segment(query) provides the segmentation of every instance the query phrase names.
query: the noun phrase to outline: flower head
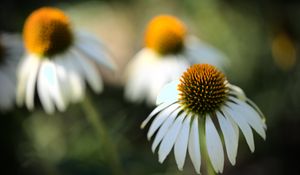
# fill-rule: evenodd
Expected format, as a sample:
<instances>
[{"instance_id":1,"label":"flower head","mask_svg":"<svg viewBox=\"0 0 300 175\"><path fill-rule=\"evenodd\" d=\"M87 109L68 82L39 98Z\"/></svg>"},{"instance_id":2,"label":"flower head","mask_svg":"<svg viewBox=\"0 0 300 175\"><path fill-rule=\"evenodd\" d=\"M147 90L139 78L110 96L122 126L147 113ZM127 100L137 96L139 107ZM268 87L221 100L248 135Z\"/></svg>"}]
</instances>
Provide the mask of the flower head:
<instances>
[{"instance_id":1,"label":"flower head","mask_svg":"<svg viewBox=\"0 0 300 175\"><path fill-rule=\"evenodd\" d=\"M218 67L223 68L227 58L217 50L207 44L198 40L196 37L189 34L186 26L182 21L174 16L168 15L158 15L149 22L145 30L145 47L130 61L126 70L126 75L125 96L129 101L138 102L145 100L148 104L153 105L160 89L167 83L179 77L191 64L198 63L209 63Z\"/></svg>"},{"instance_id":2,"label":"flower head","mask_svg":"<svg viewBox=\"0 0 300 175\"><path fill-rule=\"evenodd\" d=\"M78 102L84 97L85 89L85 80L96 93L102 92L103 86L102 79L98 69L100 64L110 69L114 69L114 65L110 60L109 56L103 48L103 45L92 35L74 30L70 24L69 18L60 9L49 7L45 7L36 10L28 17L25 23L23 33L24 42L26 50L25 58L20 65L18 75L17 103L22 106L24 102L29 110L33 109L35 104L34 100L35 92L37 92L41 103L47 113L53 113L56 108L60 111L64 111L70 102Z\"/></svg>"},{"instance_id":3,"label":"flower head","mask_svg":"<svg viewBox=\"0 0 300 175\"><path fill-rule=\"evenodd\" d=\"M55 8L45 7L37 10L32 13L27 19L25 23L23 33L24 43L26 48L29 52L44 56L51 56L64 51L70 47L72 43L73 39L73 30L72 32L69 18L60 10Z\"/></svg>"},{"instance_id":4,"label":"flower head","mask_svg":"<svg viewBox=\"0 0 300 175\"><path fill-rule=\"evenodd\" d=\"M226 79L225 75L212 65L206 64L197 64L192 66L178 79L166 85L161 91L157 99L157 106L143 123L141 127L144 128L154 116L154 119L150 127L147 135L149 139L156 133L152 146L152 152L160 145L158 152L160 162L163 162L174 146L175 159L179 169L182 170L185 160L187 150L197 173L200 173L201 161L202 155L207 153L213 167L216 172L222 172L224 164L224 151L222 141L217 128L216 124L220 126L220 133L222 133L229 160L233 166L236 160L239 136L239 128L245 137L251 151L254 152L254 142L252 129L254 129L261 137L265 139L266 126L264 122L264 116L257 106L249 99L245 95L243 91L238 87L230 84Z\"/></svg>"},{"instance_id":5,"label":"flower head","mask_svg":"<svg viewBox=\"0 0 300 175\"><path fill-rule=\"evenodd\" d=\"M161 15L152 19L149 23L146 29L145 36L145 43L146 47L152 49L161 54L168 54L177 53L181 51L182 51L186 34L186 28L184 24L179 20L175 17L168 15Z\"/></svg>"},{"instance_id":6,"label":"flower head","mask_svg":"<svg viewBox=\"0 0 300 175\"><path fill-rule=\"evenodd\" d=\"M190 110L195 113L203 113L212 112L219 108L223 104L227 97L228 93L228 87L226 87L227 82L225 77L223 73L216 69L215 67L208 64L198 64L191 67L183 74L181 78L181 83L177 86L180 93L180 98L179 100L182 106L188 110Z\"/></svg>"}]
</instances>

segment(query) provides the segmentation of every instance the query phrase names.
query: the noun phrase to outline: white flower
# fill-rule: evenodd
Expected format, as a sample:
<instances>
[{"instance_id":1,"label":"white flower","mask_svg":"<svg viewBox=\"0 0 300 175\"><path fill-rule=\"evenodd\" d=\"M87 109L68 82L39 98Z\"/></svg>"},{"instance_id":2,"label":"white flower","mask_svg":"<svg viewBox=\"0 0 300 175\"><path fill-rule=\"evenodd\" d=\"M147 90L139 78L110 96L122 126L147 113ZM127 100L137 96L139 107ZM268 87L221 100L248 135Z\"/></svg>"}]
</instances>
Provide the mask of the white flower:
<instances>
[{"instance_id":1,"label":"white flower","mask_svg":"<svg viewBox=\"0 0 300 175\"><path fill-rule=\"evenodd\" d=\"M252 153L255 149L252 129L255 131L264 139L266 138L266 127L263 114L253 102L245 96L244 92L238 87L230 84L222 73L213 66L208 64L195 64L188 69L179 79L172 82L163 87L157 99L157 106L140 127L144 128L150 120L153 120L148 132L147 136L149 140L156 133L153 141L152 148L153 153L158 147L159 162L163 162L173 147L176 161L179 169L182 170L185 161L187 150L197 173L200 173L201 159L206 152L215 171L220 174L223 170L224 162L224 150L221 139L223 137L228 158L232 165L235 165L239 138L239 129L242 132ZM222 136L219 133L216 125L220 125L220 132ZM202 148L200 145L206 145Z\"/></svg>"},{"instance_id":2,"label":"white flower","mask_svg":"<svg viewBox=\"0 0 300 175\"><path fill-rule=\"evenodd\" d=\"M44 7L33 12L28 18L24 26L23 36L27 52L24 59L19 68L18 77L17 102L20 105L26 104L27 108L31 110L34 108L35 100L35 93L36 91L42 105L47 113L54 113L55 107L60 111L64 111L70 102L78 102L84 97L85 89L85 80L89 84L94 91L98 93L102 91L103 87L103 83L97 65L103 65L111 69L115 68L108 56L103 49L103 45L94 37L88 34L72 30L68 17L59 9L48 7Z\"/></svg>"},{"instance_id":3,"label":"white flower","mask_svg":"<svg viewBox=\"0 0 300 175\"><path fill-rule=\"evenodd\" d=\"M22 41L21 43L21 38L19 35L13 34L4 33L0 35L0 86L1 84L0 93L0 111L6 111L10 109L14 106L15 102L16 77L16 74L15 74L19 59L22 54L23 50Z\"/></svg>"},{"instance_id":4,"label":"white flower","mask_svg":"<svg viewBox=\"0 0 300 175\"><path fill-rule=\"evenodd\" d=\"M191 64L198 63L208 63L216 66L222 69L227 65L226 58L222 53L211 46L202 42L194 36L187 34L187 30L184 24L178 19L172 16L166 15L160 15L151 20L148 25L145 34L145 48L138 52L134 58L129 62L126 71L125 97L129 100L135 102L141 102L145 99L149 105L153 105L160 89L167 83L179 77Z\"/></svg>"}]
</instances>

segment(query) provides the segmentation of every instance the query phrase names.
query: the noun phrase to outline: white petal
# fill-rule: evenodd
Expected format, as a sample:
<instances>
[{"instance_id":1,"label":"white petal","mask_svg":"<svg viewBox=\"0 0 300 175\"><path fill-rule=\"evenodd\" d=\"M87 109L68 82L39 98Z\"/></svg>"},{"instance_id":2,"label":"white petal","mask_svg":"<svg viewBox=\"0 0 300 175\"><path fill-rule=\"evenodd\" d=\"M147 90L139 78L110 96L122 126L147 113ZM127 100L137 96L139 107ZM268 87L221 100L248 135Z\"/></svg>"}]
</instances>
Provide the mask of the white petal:
<instances>
[{"instance_id":1,"label":"white petal","mask_svg":"<svg viewBox=\"0 0 300 175\"><path fill-rule=\"evenodd\" d=\"M63 111L66 109L66 105L64 100L63 99L62 91L61 90L58 79L57 75L56 66L53 62L49 61L44 61L43 66L43 71L40 72L40 73L43 78L45 85L45 87L47 87L49 95L53 101L56 105L59 111Z\"/></svg>"},{"instance_id":2,"label":"white petal","mask_svg":"<svg viewBox=\"0 0 300 175\"><path fill-rule=\"evenodd\" d=\"M193 63L191 64L201 63L205 63L213 65L217 67L222 70L224 70L229 64L229 60L225 55L225 54L210 45L199 40L197 37L193 36L188 36L185 43L186 49L187 58Z\"/></svg>"},{"instance_id":3,"label":"white petal","mask_svg":"<svg viewBox=\"0 0 300 175\"><path fill-rule=\"evenodd\" d=\"M156 107L149 115L142 123L140 127L141 127L142 130L148 123L152 118L154 116L159 112L164 109L171 105L171 104L175 103L175 101L173 102L164 103Z\"/></svg>"},{"instance_id":4,"label":"white petal","mask_svg":"<svg viewBox=\"0 0 300 175\"><path fill-rule=\"evenodd\" d=\"M227 120L231 122L231 123L234 128L234 130L236 134L237 138L239 138L239 128L237 124L236 124L232 118L228 118L228 117L225 116L225 118L227 118ZM237 148L238 146L238 139L236 145L237 143Z\"/></svg>"},{"instance_id":5,"label":"white petal","mask_svg":"<svg viewBox=\"0 0 300 175\"><path fill-rule=\"evenodd\" d=\"M47 61L43 61L41 64L39 74L38 73L37 88L38 94L42 105L44 108L46 112L46 113L50 114L54 113L55 108L54 107L53 100L52 102L50 91L49 93L47 78L45 75L47 74Z\"/></svg>"},{"instance_id":6,"label":"white petal","mask_svg":"<svg viewBox=\"0 0 300 175\"><path fill-rule=\"evenodd\" d=\"M84 75L92 89L97 93L100 93L103 89L103 85L102 80L100 74L94 64L86 57L85 56L74 49L72 51L74 55L74 59L79 62L78 63L82 68Z\"/></svg>"},{"instance_id":7,"label":"white petal","mask_svg":"<svg viewBox=\"0 0 300 175\"><path fill-rule=\"evenodd\" d=\"M173 124L164 137L160 145L158 153L159 157L159 162L161 162L162 163L170 152L177 138L179 132L181 128L183 119L185 118L186 114L184 111L183 113L178 116Z\"/></svg>"},{"instance_id":8,"label":"white petal","mask_svg":"<svg viewBox=\"0 0 300 175\"><path fill-rule=\"evenodd\" d=\"M151 71L151 77L150 92L150 97L155 98L157 104L158 104L165 100L170 100L177 99L178 97L177 86L175 81L173 85L170 85L174 87L172 90L167 88L168 89L163 90L163 87L169 83L175 80L179 83L178 79L179 79L181 75L186 69L188 67L186 63L184 58L183 58L179 60L177 56L173 55L171 56L164 56L164 58L158 59L152 67L153 67ZM163 97L159 97L157 101L157 96L161 96Z\"/></svg>"},{"instance_id":9,"label":"white petal","mask_svg":"<svg viewBox=\"0 0 300 175\"><path fill-rule=\"evenodd\" d=\"M186 116L181 128L181 129L178 136L174 146L174 153L176 162L179 170L182 170L184 165L186 154L188 142L190 126L190 123L192 115L190 114Z\"/></svg>"},{"instance_id":10,"label":"white petal","mask_svg":"<svg viewBox=\"0 0 300 175\"><path fill-rule=\"evenodd\" d=\"M89 57L93 59L100 64L105 66L113 70L115 69L115 65L112 61L110 57L111 57L106 51L103 45L97 40L92 36L88 34L81 32L77 32L76 34L78 37L78 41L75 42L76 47L84 54Z\"/></svg>"},{"instance_id":11,"label":"white petal","mask_svg":"<svg viewBox=\"0 0 300 175\"><path fill-rule=\"evenodd\" d=\"M166 84L161 90L157 98L156 103L158 105L164 102L173 101L179 100L178 99L178 93L179 93L177 89L178 83L179 85L179 80L175 80L170 83Z\"/></svg>"},{"instance_id":12,"label":"white petal","mask_svg":"<svg viewBox=\"0 0 300 175\"><path fill-rule=\"evenodd\" d=\"M251 151L252 152L254 152L255 148L254 142L253 135L252 131L249 125L242 115L237 111L225 106L224 107L222 111L223 111L226 117L233 119L234 122L236 122L245 137L246 140Z\"/></svg>"},{"instance_id":13,"label":"white petal","mask_svg":"<svg viewBox=\"0 0 300 175\"><path fill-rule=\"evenodd\" d=\"M62 99L66 105L70 102L70 100L72 97L71 91L72 87L71 88L70 82L66 68L64 60L60 58L56 58L53 60L56 66L56 70L58 82L60 86L61 94Z\"/></svg>"},{"instance_id":14,"label":"white petal","mask_svg":"<svg viewBox=\"0 0 300 175\"><path fill-rule=\"evenodd\" d=\"M147 100L148 104L153 105L156 103L157 97L162 87L173 80L179 79L180 75L187 69L188 65L184 59L178 59L177 56L169 56L161 58L162 56L155 53L149 49L142 49L133 59L128 65L126 70L126 74L125 97L132 101L141 101L145 99Z\"/></svg>"},{"instance_id":15,"label":"white petal","mask_svg":"<svg viewBox=\"0 0 300 175\"><path fill-rule=\"evenodd\" d=\"M148 85L145 78L144 78L146 74L145 75L142 71L141 73L133 73L136 74L131 76L127 81L125 87L125 91L124 95L126 100L133 102L141 103L144 99L147 91L146 85ZM140 75L137 75L138 74ZM153 103L154 105L154 102Z\"/></svg>"},{"instance_id":16,"label":"white petal","mask_svg":"<svg viewBox=\"0 0 300 175\"><path fill-rule=\"evenodd\" d=\"M32 59L30 66L30 71L28 75L27 83L26 88L26 105L29 110L32 110L34 107L34 102L35 88L36 84L37 74L39 74L39 69L40 61L37 57L36 59Z\"/></svg>"},{"instance_id":17,"label":"white petal","mask_svg":"<svg viewBox=\"0 0 300 175\"><path fill-rule=\"evenodd\" d=\"M222 143L219 135L216 129L214 124L211 119L211 118L208 113L206 116L205 130L206 140L206 145L209 157L210 157L211 162L214 169L217 173L221 173L223 172L224 162L224 153Z\"/></svg>"},{"instance_id":18,"label":"white petal","mask_svg":"<svg viewBox=\"0 0 300 175\"><path fill-rule=\"evenodd\" d=\"M146 102L151 105L154 101L154 104L159 105L159 103L157 103L157 98L160 93L160 92L164 86L165 85L171 81L168 76L166 76L163 74L161 74L161 71L157 71L154 69L152 69L151 73L149 73L146 79L146 81L148 81L146 89ZM169 100L175 99L171 97L170 96ZM158 64L157 66L159 66ZM150 75L152 76L149 76Z\"/></svg>"},{"instance_id":19,"label":"white petal","mask_svg":"<svg viewBox=\"0 0 300 175\"><path fill-rule=\"evenodd\" d=\"M226 118L219 112L216 113L224 138L226 148L228 157L232 165L235 165L236 161L237 150L238 146L238 141L239 139L237 133L236 135L235 127L231 121Z\"/></svg>"},{"instance_id":20,"label":"white petal","mask_svg":"<svg viewBox=\"0 0 300 175\"><path fill-rule=\"evenodd\" d=\"M147 134L148 141L149 140L150 140L152 136L155 132L162 124L171 114L174 110L178 108L179 106L178 104L174 104L164 110L156 116L156 117L153 121L151 125Z\"/></svg>"},{"instance_id":21,"label":"white petal","mask_svg":"<svg viewBox=\"0 0 300 175\"><path fill-rule=\"evenodd\" d=\"M243 100L245 101L247 98L244 92L240 87L230 84L228 84L228 87L231 89L230 92L231 93L237 96L238 99Z\"/></svg>"},{"instance_id":22,"label":"white petal","mask_svg":"<svg viewBox=\"0 0 300 175\"><path fill-rule=\"evenodd\" d=\"M71 57L67 57L69 58L65 58L65 67L67 71L68 79L70 83L70 90L71 98L72 102L78 102L83 99L85 92L85 85L83 76L81 75L82 71L79 67L72 59L74 59Z\"/></svg>"},{"instance_id":23,"label":"white petal","mask_svg":"<svg viewBox=\"0 0 300 175\"><path fill-rule=\"evenodd\" d=\"M199 135L198 120L198 116L195 116L193 122L192 120L192 124L189 137L188 149L189 155L196 171L199 175L200 173L201 161L200 146Z\"/></svg>"},{"instance_id":24,"label":"white petal","mask_svg":"<svg viewBox=\"0 0 300 175\"><path fill-rule=\"evenodd\" d=\"M254 110L255 108L255 110L260 116L262 120L264 127L265 131L267 128L267 127L265 123L266 118L262 112L254 102L249 99L246 100L247 104L249 104Z\"/></svg>"},{"instance_id":25,"label":"white petal","mask_svg":"<svg viewBox=\"0 0 300 175\"><path fill-rule=\"evenodd\" d=\"M161 126L156 135L151 148L153 152L154 152L156 148L167 132L170 128L170 126L171 126L173 122L176 118L181 109L176 109L178 110L173 111Z\"/></svg>"},{"instance_id":26,"label":"white petal","mask_svg":"<svg viewBox=\"0 0 300 175\"><path fill-rule=\"evenodd\" d=\"M29 74L31 70L32 70L30 64L31 66L32 62L36 62L36 59L39 59L29 55L28 54L20 64L18 70L18 75L17 91L16 100L18 105L21 106L23 105L25 97L26 88Z\"/></svg>"},{"instance_id":27,"label":"white petal","mask_svg":"<svg viewBox=\"0 0 300 175\"><path fill-rule=\"evenodd\" d=\"M125 86L125 98L130 101L135 102L142 102L146 96L147 92L150 87L151 82L150 82L148 77L152 74L151 73L149 66L138 65L139 61L140 60L133 60L133 62L128 67L126 70L126 74L127 78ZM155 101L152 103L155 104Z\"/></svg>"},{"instance_id":28,"label":"white petal","mask_svg":"<svg viewBox=\"0 0 300 175\"><path fill-rule=\"evenodd\" d=\"M244 115L243 116L247 121L250 126L264 139L266 139L266 135L264 127L264 124L258 113L250 106L244 102L240 100L231 98L233 100L238 104L234 104L233 102L232 106L234 106L237 108L239 108Z\"/></svg>"}]
</instances>

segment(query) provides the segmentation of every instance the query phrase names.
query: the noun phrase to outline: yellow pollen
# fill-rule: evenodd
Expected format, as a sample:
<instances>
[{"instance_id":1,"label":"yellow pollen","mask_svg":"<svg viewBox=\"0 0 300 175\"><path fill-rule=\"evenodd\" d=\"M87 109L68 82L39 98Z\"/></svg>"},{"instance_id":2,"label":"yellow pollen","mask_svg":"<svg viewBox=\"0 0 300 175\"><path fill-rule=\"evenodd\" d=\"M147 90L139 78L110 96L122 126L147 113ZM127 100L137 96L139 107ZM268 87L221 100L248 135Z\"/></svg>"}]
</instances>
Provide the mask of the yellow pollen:
<instances>
[{"instance_id":1,"label":"yellow pollen","mask_svg":"<svg viewBox=\"0 0 300 175\"><path fill-rule=\"evenodd\" d=\"M25 46L28 52L43 56L51 56L64 51L72 44L73 38L69 19L62 11L56 8L45 7L37 10L32 13L27 19L24 26L23 33L23 37L25 44Z\"/></svg>"},{"instance_id":2,"label":"yellow pollen","mask_svg":"<svg viewBox=\"0 0 300 175\"><path fill-rule=\"evenodd\" d=\"M184 39L186 35L186 28L184 24L179 20L176 18L172 16L166 15L161 15L152 19L149 23L146 29L145 36L145 43L146 47L150 48L157 52L161 54L167 54L180 52L183 48L184 43Z\"/></svg>"},{"instance_id":3,"label":"yellow pollen","mask_svg":"<svg viewBox=\"0 0 300 175\"><path fill-rule=\"evenodd\" d=\"M178 85L178 89L180 93L180 97L179 100L182 105L188 110L195 113L199 114L203 114L215 111L217 109L223 104L227 97L228 92L228 88L226 86L226 79L225 75L213 66L208 64L196 64L191 66L187 71L183 73L180 80L180 84Z\"/></svg>"}]
</instances>

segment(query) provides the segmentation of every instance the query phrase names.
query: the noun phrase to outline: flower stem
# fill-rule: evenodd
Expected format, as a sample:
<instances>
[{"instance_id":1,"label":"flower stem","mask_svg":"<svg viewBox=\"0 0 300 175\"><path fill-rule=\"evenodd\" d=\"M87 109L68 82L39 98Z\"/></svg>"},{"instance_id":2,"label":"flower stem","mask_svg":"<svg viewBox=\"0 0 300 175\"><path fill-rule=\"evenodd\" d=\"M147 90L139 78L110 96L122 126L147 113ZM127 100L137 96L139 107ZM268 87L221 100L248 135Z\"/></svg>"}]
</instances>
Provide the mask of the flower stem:
<instances>
[{"instance_id":1,"label":"flower stem","mask_svg":"<svg viewBox=\"0 0 300 175\"><path fill-rule=\"evenodd\" d=\"M200 122L200 133L199 131L200 138L200 142L201 156L203 161L202 162L204 168L205 166L205 172L202 173L205 175L216 175L216 174L209 159L209 158L206 145L206 141L205 126L205 117L201 117Z\"/></svg>"},{"instance_id":2,"label":"flower stem","mask_svg":"<svg viewBox=\"0 0 300 175\"><path fill-rule=\"evenodd\" d=\"M104 154L105 158L107 161L113 174L117 175L121 175L124 174L121 168L121 165L117 151L116 145L112 142L111 138L108 133L104 123L101 116L99 112L93 104L91 97L87 94L82 104L83 109L89 123L91 124L95 131L98 135L101 142L102 148L103 149L101 153L102 154Z\"/></svg>"}]
</instances>

